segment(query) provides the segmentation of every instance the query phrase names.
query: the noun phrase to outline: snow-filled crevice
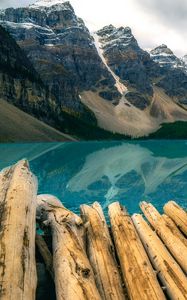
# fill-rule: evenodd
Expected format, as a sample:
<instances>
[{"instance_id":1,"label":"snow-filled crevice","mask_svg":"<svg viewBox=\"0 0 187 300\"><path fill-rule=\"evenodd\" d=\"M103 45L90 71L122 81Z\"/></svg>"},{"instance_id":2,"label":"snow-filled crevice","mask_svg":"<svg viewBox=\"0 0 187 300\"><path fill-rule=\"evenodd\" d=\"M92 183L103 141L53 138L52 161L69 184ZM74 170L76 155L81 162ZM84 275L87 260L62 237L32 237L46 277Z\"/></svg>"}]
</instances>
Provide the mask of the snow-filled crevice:
<instances>
[{"instance_id":1,"label":"snow-filled crevice","mask_svg":"<svg viewBox=\"0 0 187 300\"><path fill-rule=\"evenodd\" d=\"M101 45L99 41L99 38L97 34L95 33L93 33L94 42L98 53L101 59L106 67L113 77L116 83L115 84L116 88L117 88L121 95L123 95L128 91L126 86L122 83L121 83L120 79L112 70L108 65L105 58L103 54L103 51Z\"/></svg>"}]
</instances>

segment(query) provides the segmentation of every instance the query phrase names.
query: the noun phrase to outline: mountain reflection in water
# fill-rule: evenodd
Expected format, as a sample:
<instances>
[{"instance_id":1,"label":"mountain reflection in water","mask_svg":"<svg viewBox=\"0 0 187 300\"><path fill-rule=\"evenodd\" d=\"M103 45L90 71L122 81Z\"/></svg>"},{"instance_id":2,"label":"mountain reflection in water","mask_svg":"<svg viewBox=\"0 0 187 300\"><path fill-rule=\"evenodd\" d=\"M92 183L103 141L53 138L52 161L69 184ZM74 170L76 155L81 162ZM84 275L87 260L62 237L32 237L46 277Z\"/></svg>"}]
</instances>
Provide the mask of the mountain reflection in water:
<instances>
[{"instance_id":1,"label":"mountain reflection in water","mask_svg":"<svg viewBox=\"0 0 187 300\"><path fill-rule=\"evenodd\" d=\"M59 197L67 207L77 211L81 203L91 203L94 201L99 201L105 209L112 201L119 201L126 206L131 213L139 210L138 205L139 201L144 200L148 200L152 202L161 210L162 205L167 201L173 199L177 201L185 207L187 207L187 141L143 141L141 142L87 142L42 144L6 145L7 149L0 146L0 168L4 167L4 162L13 162L25 156L29 157L32 170L39 178L39 193L51 193ZM6 156L11 153L10 159ZM11 151L9 147L15 147Z\"/></svg>"}]
</instances>

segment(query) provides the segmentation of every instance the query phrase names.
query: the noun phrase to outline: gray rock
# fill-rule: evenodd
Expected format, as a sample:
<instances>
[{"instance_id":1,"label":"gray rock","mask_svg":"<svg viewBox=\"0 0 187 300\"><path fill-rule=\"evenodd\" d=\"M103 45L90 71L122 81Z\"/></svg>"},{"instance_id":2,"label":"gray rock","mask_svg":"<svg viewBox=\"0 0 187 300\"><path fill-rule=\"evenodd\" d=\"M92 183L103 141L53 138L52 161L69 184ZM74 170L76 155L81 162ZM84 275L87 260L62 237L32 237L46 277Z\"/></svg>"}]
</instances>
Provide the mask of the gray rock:
<instances>
[{"instance_id":1,"label":"gray rock","mask_svg":"<svg viewBox=\"0 0 187 300\"><path fill-rule=\"evenodd\" d=\"M11 34L26 53L29 58L49 89L55 96L58 102L69 111L73 110L74 114L82 111L83 107L80 102L79 93L84 90L90 90L105 79L105 85L102 86L103 90L107 84L111 91L119 99L119 94L115 86L115 82L112 76L103 63L97 52L93 39L83 21L77 17L70 3L66 2L56 5L38 7L37 3L26 8L8 9L0 12L0 17L1 23Z\"/></svg>"},{"instance_id":2,"label":"gray rock","mask_svg":"<svg viewBox=\"0 0 187 300\"><path fill-rule=\"evenodd\" d=\"M149 75L149 70L154 66L154 62L151 60L150 56L147 52L142 50L139 46L129 27L121 27L117 28L112 25L108 25L110 26L106 26L97 32L98 36L99 36L101 45L102 45L103 53L109 65L114 72L123 80L127 82L127 84L136 89L141 93L152 95L153 92Z\"/></svg>"}]
</instances>

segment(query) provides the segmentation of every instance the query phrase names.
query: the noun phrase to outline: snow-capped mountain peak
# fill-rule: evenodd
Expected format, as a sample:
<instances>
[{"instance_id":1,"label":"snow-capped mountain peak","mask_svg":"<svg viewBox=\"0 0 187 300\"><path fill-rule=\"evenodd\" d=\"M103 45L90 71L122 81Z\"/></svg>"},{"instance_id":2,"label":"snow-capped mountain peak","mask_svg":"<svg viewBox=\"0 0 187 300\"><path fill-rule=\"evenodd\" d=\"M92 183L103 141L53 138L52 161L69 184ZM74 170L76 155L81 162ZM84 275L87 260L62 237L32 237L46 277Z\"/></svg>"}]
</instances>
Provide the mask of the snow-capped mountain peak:
<instances>
[{"instance_id":1,"label":"snow-capped mountain peak","mask_svg":"<svg viewBox=\"0 0 187 300\"><path fill-rule=\"evenodd\" d=\"M173 53L171 49L166 46L168 45L163 44L150 51L150 55L152 59L162 67L169 68L181 69L185 71L185 64L183 60L179 58Z\"/></svg>"},{"instance_id":2,"label":"snow-capped mountain peak","mask_svg":"<svg viewBox=\"0 0 187 300\"><path fill-rule=\"evenodd\" d=\"M155 56L159 55L166 56L172 56L174 55L172 51L170 51L172 50L168 48L167 45L163 44L159 46L152 50L151 50L150 54L152 55L150 56Z\"/></svg>"},{"instance_id":3,"label":"snow-capped mountain peak","mask_svg":"<svg viewBox=\"0 0 187 300\"><path fill-rule=\"evenodd\" d=\"M46 7L50 7L52 6L62 4L68 1L65 0L39 0L37 1L33 4L28 7L33 8Z\"/></svg>"},{"instance_id":4,"label":"snow-capped mountain peak","mask_svg":"<svg viewBox=\"0 0 187 300\"><path fill-rule=\"evenodd\" d=\"M101 45L103 49L108 48L115 48L119 46L125 48L133 44L137 44L137 42L133 35L130 27L121 27L117 28L112 25L110 25L103 27L101 30L97 31Z\"/></svg>"}]
</instances>

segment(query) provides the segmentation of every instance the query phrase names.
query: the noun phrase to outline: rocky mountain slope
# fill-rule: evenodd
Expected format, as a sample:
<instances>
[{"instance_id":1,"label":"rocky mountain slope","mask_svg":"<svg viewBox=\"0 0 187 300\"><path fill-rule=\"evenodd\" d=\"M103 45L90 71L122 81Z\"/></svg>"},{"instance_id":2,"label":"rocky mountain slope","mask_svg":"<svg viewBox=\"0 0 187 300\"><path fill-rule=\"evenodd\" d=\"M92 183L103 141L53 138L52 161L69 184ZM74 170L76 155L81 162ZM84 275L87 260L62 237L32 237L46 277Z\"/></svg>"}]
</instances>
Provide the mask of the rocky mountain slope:
<instances>
[{"instance_id":1,"label":"rocky mountain slope","mask_svg":"<svg viewBox=\"0 0 187 300\"><path fill-rule=\"evenodd\" d=\"M48 142L73 140L70 136L65 135L42 122L28 114L24 112L18 108L4 100L0 99L0 142Z\"/></svg>"},{"instance_id":2,"label":"rocky mountain slope","mask_svg":"<svg viewBox=\"0 0 187 300\"><path fill-rule=\"evenodd\" d=\"M62 130L64 123L67 131L72 132L79 125L81 129L76 133L88 138L105 137L105 133L96 128L97 125L105 130L135 137L145 136L159 129L162 123L181 121L187 121L187 78L185 58L182 60L178 58L164 45L158 47L149 53L140 48L129 27L123 27L117 28L112 25L106 26L92 35L90 33L81 19L77 17L70 3L62 0L40 0L28 7L15 9L11 8L0 11L0 24L6 28L24 51L39 75L47 89L50 106L46 111L55 111L55 115L46 117L47 122Z\"/></svg>"}]
</instances>

